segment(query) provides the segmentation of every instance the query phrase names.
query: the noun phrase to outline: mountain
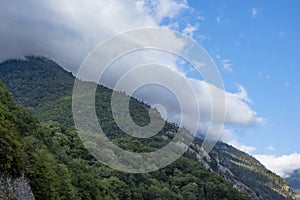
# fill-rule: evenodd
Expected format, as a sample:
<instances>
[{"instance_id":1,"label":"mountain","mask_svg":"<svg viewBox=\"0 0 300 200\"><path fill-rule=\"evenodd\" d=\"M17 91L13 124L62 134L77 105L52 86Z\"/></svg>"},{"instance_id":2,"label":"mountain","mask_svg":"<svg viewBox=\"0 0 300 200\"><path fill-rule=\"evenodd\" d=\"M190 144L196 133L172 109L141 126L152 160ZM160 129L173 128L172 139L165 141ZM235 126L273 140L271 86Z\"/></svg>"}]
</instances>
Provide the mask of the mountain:
<instances>
[{"instance_id":1,"label":"mountain","mask_svg":"<svg viewBox=\"0 0 300 200\"><path fill-rule=\"evenodd\" d=\"M211 160L207 159L210 167L217 165L213 163L216 162L218 167L215 171L222 176L229 182L233 184L239 191L244 191L251 194L252 199L285 199L277 195L279 194L286 197L294 194L289 184L283 179L274 173L267 169L258 161L253 157L231 146L224 143L218 143L210 154Z\"/></svg>"},{"instance_id":2,"label":"mountain","mask_svg":"<svg viewBox=\"0 0 300 200\"><path fill-rule=\"evenodd\" d=\"M221 142L217 143L212 152L207 153L201 149L202 140L197 137L186 153L177 161L166 168L150 173L135 175L117 172L104 166L93 158L81 143L74 128L68 128L73 126L71 103L72 88L75 78L56 63L46 58L29 56L22 60L9 60L0 64L0 79L6 84L8 89L13 95L16 102L27 107L32 107L38 119L46 123L41 123L53 132L45 138L39 135L38 139L44 142L49 151L57 162L65 167L69 173L70 187L76 197L80 197L85 193L91 200L106 196L115 199L179 199L183 198L194 199L247 199L247 195L252 199L294 199L294 193L287 182L267 169L253 157L236 149L231 146ZM166 123L162 131L149 140L129 137L120 130L113 120L110 108L110 96L113 91L99 84L96 95L96 111L100 123L110 139L122 148L132 151L152 151L168 143L175 136L171 134L178 128L175 124ZM131 98L130 105L132 118L137 124L142 125L149 123L148 111L150 107L137 99ZM77 179L89 180L89 184L83 182ZM201 155L205 155L204 159L200 159ZM97 191L95 195L92 195L93 191Z\"/></svg>"},{"instance_id":3,"label":"mountain","mask_svg":"<svg viewBox=\"0 0 300 200\"><path fill-rule=\"evenodd\" d=\"M286 179L290 184L292 188L299 192L300 194L300 169L293 171Z\"/></svg>"},{"instance_id":4,"label":"mountain","mask_svg":"<svg viewBox=\"0 0 300 200\"><path fill-rule=\"evenodd\" d=\"M91 156L81 142L76 131L73 127L68 128L56 122L40 123L33 115L33 109L25 109L15 104L11 95L0 81L0 144L0 175L0 199L23 199L27 195L32 200L32 193L36 199L80 199L84 200L95 199L180 199L186 198L191 199L249 199L246 194L241 193L236 190L222 178L199 165L187 157L179 159L168 167L151 173L139 174L131 174L119 172L106 167ZM128 149L134 151L137 145L146 148L139 140L133 144L125 146L131 142L126 138L122 137L122 145ZM158 137L151 141L147 148L154 149L157 143L162 144L165 139ZM134 106L138 110L148 107L135 100ZM10 183L22 184L21 188L16 188ZM166 129L175 129L170 123ZM39 107L43 104L33 104Z\"/></svg>"}]
</instances>

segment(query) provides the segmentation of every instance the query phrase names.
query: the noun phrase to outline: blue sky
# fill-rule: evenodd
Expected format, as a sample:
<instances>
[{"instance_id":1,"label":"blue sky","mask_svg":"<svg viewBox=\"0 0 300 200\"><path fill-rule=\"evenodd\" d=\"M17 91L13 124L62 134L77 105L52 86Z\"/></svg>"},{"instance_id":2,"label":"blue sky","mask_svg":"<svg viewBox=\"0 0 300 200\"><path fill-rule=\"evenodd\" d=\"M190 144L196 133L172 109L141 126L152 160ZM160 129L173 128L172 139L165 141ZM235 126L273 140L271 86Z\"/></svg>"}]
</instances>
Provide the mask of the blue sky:
<instances>
[{"instance_id":1,"label":"blue sky","mask_svg":"<svg viewBox=\"0 0 300 200\"><path fill-rule=\"evenodd\" d=\"M190 1L191 6L204 18L203 22L195 19L192 23L199 23L199 30L194 33L194 38L197 39L197 34L204 35L207 39L200 42L208 51L212 57L221 68L222 63L217 59L218 55L224 59L229 59L232 66L232 72L226 70L222 70L222 74L226 89L233 92L236 88L236 83L243 85L246 89L249 97L253 102L251 106L260 116L266 118L266 124L255 127L242 130L237 130L240 143L256 147L256 149L253 153L263 154L267 153L286 154L300 152L299 146L300 136L300 120L299 116L300 110L299 106L300 100L300 79L298 78L300 61L299 53L300 51L300 41L298 38L300 31L299 21L300 17L299 11L300 5L300 1L286 1L285 3L278 1L220 1L216 2L208 1Z\"/></svg>"},{"instance_id":2,"label":"blue sky","mask_svg":"<svg viewBox=\"0 0 300 200\"><path fill-rule=\"evenodd\" d=\"M83 1L85 0L71 1L67 0L55 1L50 0L40 1L30 0L22 2L14 0L2 0L0 10L0 61L10 58L21 57L25 55L43 55L55 60L66 69L75 73L86 56L92 49L105 39L121 32L144 27L167 27L181 32L193 38L204 47L213 59L221 72L225 86L226 95L232 99L229 115L247 116L240 111L250 112L247 124L235 118L236 126L226 124L227 140L240 149L247 150L269 168L285 177L292 170L300 168L300 125L299 109L300 97L300 80L298 76L300 69L300 42L298 38L300 34L300 2L296 0L280 1L262 0L248 0L244 1L236 0L229 1L221 0L217 1L205 0L113 0L101 1L97 0ZM258 123L254 125L250 122L256 121L261 117L265 119L265 123ZM234 109L232 102L238 102L241 107Z\"/></svg>"}]
</instances>

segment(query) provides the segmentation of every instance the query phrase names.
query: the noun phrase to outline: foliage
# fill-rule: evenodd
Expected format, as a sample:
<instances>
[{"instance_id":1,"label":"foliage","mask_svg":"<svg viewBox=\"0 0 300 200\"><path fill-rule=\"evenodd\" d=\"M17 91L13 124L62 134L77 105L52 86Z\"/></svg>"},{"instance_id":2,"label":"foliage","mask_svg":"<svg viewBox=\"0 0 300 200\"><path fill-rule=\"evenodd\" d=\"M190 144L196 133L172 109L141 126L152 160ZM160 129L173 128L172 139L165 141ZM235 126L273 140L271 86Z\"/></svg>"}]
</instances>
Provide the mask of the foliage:
<instances>
[{"instance_id":1,"label":"foliage","mask_svg":"<svg viewBox=\"0 0 300 200\"><path fill-rule=\"evenodd\" d=\"M28 178L36 199L73 199L77 200L96 199L205 199L213 200L218 199L250 199L247 195L236 190L220 176L204 168L198 163L197 159L193 153L187 152L182 158L165 168L154 172L142 174L129 174L116 171L109 168L98 162L84 147L73 124L71 106L71 96L74 77L62 69L54 62L42 57L27 57L23 60L10 60L0 64L0 77L13 95L16 102L33 109L25 109L13 103L12 97L1 83L0 88L0 144L0 170L15 176L23 174ZM111 90L99 84L96 95L96 112L103 129L112 142L129 151L138 152L147 152L152 151L165 145L174 137L174 133L178 128L175 124L165 123L164 129L156 135L147 139L131 137L119 129L112 116L110 105ZM137 124L144 126L149 123L148 113L151 108L146 104L131 97L130 104L130 115ZM230 169L240 176L240 180L253 188L264 176L250 172L236 163L231 162ZM262 194L269 193L278 194L259 184L256 191ZM216 161L210 163L212 169L218 170L218 165ZM227 156L226 164L230 160L245 164ZM241 156L237 151L229 155ZM34 115L38 117L43 122L39 122ZM212 153L219 154L218 149ZM246 178L249 174L253 178ZM245 157L246 161L251 158Z\"/></svg>"},{"instance_id":2,"label":"foliage","mask_svg":"<svg viewBox=\"0 0 300 200\"><path fill-rule=\"evenodd\" d=\"M0 171L8 173L13 176L20 176L24 170L24 158L25 156L21 149L22 147L20 140L20 135L18 131L18 128L16 124L17 119L13 112L17 112L18 108L13 102L11 96L2 83L0 81L0 100L1 98L0 105Z\"/></svg>"},{"instance_id":3,"label":"foliage","mask_svg":"<svg viewBox=\"0 0 300 200\"><path fill-rule=\"evenodd\" d=\"M161 170L155 172L143 174L128 174L115 171L108 168L95 160L84 148L74 128L66 128L57 122L39 123L31 114L27 114L23 108L14 104L10 95L1 82L1 119L0 117L1 131L1 170L15 176L19 176L24 173L28 179L36 199L106 199L182 199L187 196L193 199L228 199L248 199L246 195L240 193L235 190L220 177L206 170L199 165L188 159L183 158L177 161L173 164ZM132 144L129 137L115 138L117 142L127 144L128 149L134 150L137 145L145 145L138 141Z\"/></svg>"}]
</instances>

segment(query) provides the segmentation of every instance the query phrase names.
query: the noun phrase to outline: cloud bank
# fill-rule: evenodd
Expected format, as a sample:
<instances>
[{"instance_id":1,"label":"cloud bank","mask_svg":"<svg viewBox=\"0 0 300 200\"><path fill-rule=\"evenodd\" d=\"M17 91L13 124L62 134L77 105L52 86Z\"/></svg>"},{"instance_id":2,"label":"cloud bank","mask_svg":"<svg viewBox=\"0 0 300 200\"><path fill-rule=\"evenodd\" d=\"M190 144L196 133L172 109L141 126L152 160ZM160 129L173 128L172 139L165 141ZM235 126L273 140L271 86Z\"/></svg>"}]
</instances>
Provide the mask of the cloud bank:
<instances>
[{"instance_id":1,"label":"cloud bank","mask_svg":"<svg viewBox=\"0 0 300 200\"><path fill-rule=\"evenodd\" d=\"M253 156L269 169L284 178L288 177L292 172L300 168L300 154L296 153L293 153L293 154L278 156L274 155L255 155Z\"/></svg>"},{"instance_id":2,"label":"cloud bank","mask_svg":"<svg viewBox=\"0 0 300 200\"><path fill-rule=\"evenodd\" d=\"M72 71L76 71L83 60L90 50L105 39L120 32L146 26L154 27L159 25L154 18L146 14L141 10L137 8L137 2L129 0L120 1L116 0L109 0L99 1L95 0L89 1L70 1L66 0L58 1L51 0L41 1L32 0L26 1L5 0L1 2L0 13L0 21L1 25L0 30L1 39L0 41L1 61L8 58L13 58L31 54L37 54L46 55L58 61Z\"/></svg>"}]
</instances>

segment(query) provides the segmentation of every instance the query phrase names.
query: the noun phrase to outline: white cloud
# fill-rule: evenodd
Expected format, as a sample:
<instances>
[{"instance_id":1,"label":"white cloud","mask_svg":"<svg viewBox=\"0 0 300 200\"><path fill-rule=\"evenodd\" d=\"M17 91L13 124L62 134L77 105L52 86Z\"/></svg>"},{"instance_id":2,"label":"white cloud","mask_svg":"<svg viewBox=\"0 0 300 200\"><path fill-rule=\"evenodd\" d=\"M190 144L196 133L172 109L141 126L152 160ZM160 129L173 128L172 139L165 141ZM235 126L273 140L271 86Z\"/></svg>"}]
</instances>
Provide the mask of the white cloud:
<instances>
[{"instance_id":1,"label":"white cloud","mask_svg":"<svg viewBox=\"0 0 300 200\"><path fill-rule=\"evenodd\" d=\"M173 30L180 31L180 26L178 22L179 21L173 21L175 22L171 22L164 26L161 27L171 29Z\"/></svg>"},{"instance_id":2,"label":"white cloud","mask_svg":"<svg viewBox=\"0 0 300 200\"><path fill-rule=\"evenodd\" d=\"M202 109L209 117L209 113L211 113L210 99L211 97L208 91L213 92L216 98L215 106L221 105L221 100L219 103L218 101L222 96L222 92L225 92L225 100L226 116L225 120L226 124L248 125L259 124L263 123L264 119L257 117L257 113L250 108L248 104L251 100L248 97L246 90L240 85L238 85L238 92L234 93L227 92L220 89L210 84L205 83L207 82L191 79L190 83L198 95L199 101L199 105L204 107ZM220 109L217 108L214 114L217 116L221 116L221 114L216 112Z\"/></svg>"},{"instance_id":3,"label":"white cloud","mask_svg":"<svg viewBox=\"0 0 300 200\"><path fill-rule=\"evenodd\" d=\"M265 74L261 71L258 71L258 78L268 80L271 78L269 74Z\"/></svg>"},{"instance_id":4,"label":"white cloud","mask_svg":"<svg viewBox=\"0 0 300 200\"><path fill-rule=\"evenodd\" d=\"M0 21L1 25L0 30L1 39L0 40L0 61L9 58L19 57L23 55L34 54L46 55L58 61L65 66L77 69L90 50L105 39L117 33L142 27L158 27L161 21L165 18L175 18L183 11L189 9L187 1L173 0L154 0L156 1L142 0L137 1L127 0L122 1L114 0L106 0L102 1L92 0L87 2L82 0L74 1L62 0L58 2L53 0L37 1L33 0L23 1L22 2L12 0L10 1L2 1L0 9L1 16Z\"/></svg>"},{"instance_id":5,"label":"white cloud","mask_svg":"<svg viewBox=\"0 0 300 200\"><path fill-rule=\"evenodd\" d=\"M210 36L201 34L199 34L198 36L197 34L197 39L201 42L203 42L211 39Z\"/></svg>"},{"instance_id":6,"label":"white cloud","mask_svg":"<svg viewBox=\"0 0 300 200\"><path fill-rule=\"evenodd\" d=\"M189 9L189 6L187 0L143 0L139 1L139 7L144 11L154 17L158 23L161 23L163 19L168 18L172 19L173 18L177 16L183 11Z\"/></svg>"},{"instance_id":7,"label":"white cloud","mask_svg":"<svg viewBox=\"0 0 300 200\"><path fill-rule=\"evenodd\" d=\"M222 57L221 55L217 53L216 55L216 59L220 61L222 69L225 71L229 72L233 72L232 64L230 59L226 59L222 58Z\"/></svg>"},{"instance_id":8,"label":"white cloud","mask_svg":"<svg viewBox=\"0 0 300 200\"><path fill-rule=\"evenodd\" d=\"M227 59L223 59L225 60L222 60L222 64L223 68L225 71L229 71L232 72L233 71L232 67L231 60Z\"/></svg>"},{"instance_id":9,"label":"white cloud","mask_svg":"<svg viewBox=\"0 0 300 200\"><path fill-rule=\"evenodd\" d=\"M256 148L252 146L249 146L241 144L235 140L232 140L227 143L229 144L240 150L249 154L256 150Z\"/></svg>"},{"instance_id":10,"label":"white cloud","mask_svg":"<svg viewBox=\"0 0 300 200\"><path fill-rule=\"evenodd\" d=\"M232 72L233 70L232 66L231 61L230 59L223 59L222 62L222 67L224 71Z\"/></svg>"},{"instance_id":11,"label":"white cloud","mask_svg":"<svg viewBox=\"0 0 300 200\"><path fill-rule=\"evenodd\" d=\"M261 124L265 123L265 119L258 117L257 118L257 113L250 108L248 104L252 100L249 100L246 90L241 86L237 86L239 87L239 92L237 93L227 93L226 98L226 109L227 111L226 118L228 122L232 122L233 124L246 125L244 126L256 124Z\"/></svg>"},{"instance_id":12,"label":"white cloud","mask_svg":"<svg viewBox=\"0 0 300 200\"><path fill-rule=\"evenodd\" d=\"M242 85L238 84L237 83L238 92L239 93L235 95L238 95L238 98L248 103L252 104L252 101L249 99L248 94L246 90Z\"/></svg>"},{"instance_id":13,"label":"white cloud","mask_svg":"<svg viewBox=\"0 0 300 200\"><path fill-rule=\"evenodd\" d=\"M269 169L279 175L285 178L289 176L290 173L297 169L300 169L300 154L296 153L292 153L294 154L278 156L272 155L255 155L253 156Z\"/></svg>"},{"instance_id":14,"label":"white cloud","mask_svg":"<svg viewBox=\"0 0 300 200\"><path fill-rule=\"evenodd\" d=\"M253 7L251 11L251 16L253 19L256 18L256 17L258 13L258 12L257 8Z\"/></svg>"},{"instance_id":15,"label":"white cloud","mask_svg":"<svg viewBox=\"0 0 300 200\"><path fill-rule=\"evenodd\" d=\"M172 75L168 72L161 72L142 74L136 74L123 84L121 90L126 91L127 85L132 85L132 81L138 81L147 75L147 78L168 77L169 81L175 80L175 75L176 73L185 79L195 92L200 111L200 121L198 125L200 126L198 133L207 134L213 138L218 138L220 129L217 128L221 126L224 115L220 106L224 105L226 109L225 125L234 126L250 126L263 123L265 120L257 116L256 112L251 109L248 104L251 103L246 90L243 86L237 84L237 92L227 92L215 86L204 81L186 77L186 74L179 70L180 68L178 65L174 64L175 57L168 57L166 53L151 51L145 52L136 52L121 58L110 66L110 68L106 73L107 78L102 79L102 83L111 87L113 87L115 82L126 72L134 66L138 66L147 63L158 63L173 70L174 75ZM190 101L193 97L193 93L191 93L185 89L182 84L175 84L179 92L178 96L184 97L184 100L180 102L180 107L176 96L171 95L169 91L162 87L148 86L143 87L134 93L134 96L145 101L152 105L161 105L160 107L163 112L162 114L165 118L167 115L168 120L179 124L182 117L187 120L182 122L185 127L189 128L189 124L194 121L189 112L195 108ZM233 134L230 133L228 129L223 129L221 140L249 153L256 149L253 147L240 144ZM181 106L188 108L186 113L181 113ZM225 94L225 103L221 100ZM208 128L209 123L213 123L212 127ZM199 62L198 66L203 66L203 64ZM212 94L215 100L212 103Z\"/></svg>"},{"instance_id":16,"label":"white cloud","mask_svg":"<svg viewBox=\"0 0 300 200\"><path fill-rule=\"evenodd\" d=\"M220 140L227 143L227 144L231 145L236 148L249 154L255 151L256 149L256 148L252 146L248 146L240 143L237 139L237 135L233 133L234 131L228 128L224 128L220 136ZM212 134L218 134L216 133L209 133Z\"/></svg>"},{"instance_id":17,"label":"white cloud","mask_svg":"<svg viewBox=\"0 0 300 200\"><path fill-rule=\"evenodd\" d=\"M201 20L199 21L204 21L205 19L205 17L201 16L197 16L197 19Z\"/></svg>"},{"instance_id":18,"label":"white cloud","mask_svg":"<svg viewBox=\"0 0 300 200\"><path fill-rule=\"evenodd\" d=\"M201 114L201 123L209 122L213 115L214 123L222 122L224 115L222 105L226 107L226 114L225 123L232 125L249 126L263 123L264 119L257 116L257 113L250 108L249 103L251 103L246 90L243 86L237 84L237 92L228 92L204 81L192 78L188 78L185 73L181 72L179 64L174 64L175 57L171 56L166 53L151 51L146 52L135 52L120 59L110 66L109 70L106 73L106 78L102 78L102 83L111 87L113 87L115 82L121 77L121 75L133 68L133 66L138 66L147 63L158 63L176 71L176 73L184 78L194 90L196 95ZM165 106L168 115L168 119L175 122L179 121L178 117L180 116L180 108L176 99L172 98L166 91L160 88L152 88L150 87L145 91L134 94L139 98L153 105L159 103ZM181 95L185 97L186 101L181 103L186 103L186 106L192 108L188 100L193 98L193 94L181 88ZM154 80L158 76L167 77L170 81L172 78L168 73L164 75L161 71L160 73L152 74ZM146 74L140 74L135 77L144 77ZM215 100L212 103L212 94ZM203 66L203 64L199 62L199 66ZM223 101L223 97L225 97L225 105ZM144 36L146 37L150 39L150 36ZM151 74L147 74L146 76L151 76ZM122 65L122 68L118 67ZM176 87L180 87L180 83L179 85Z\"/></svg>"},{"instance_id":19,"label":"white cloud","mask_svg":"<svg viewBox=\"0 0 300 200\"><path fill-rule=\"evenodd\" d=\"M56 60L75 71L89 51L106 38L120 32L141 27L150 26L158 26L157 22L151 17L138 9L135 1L126 0L124 1L111 0L101 1L94 0L90 1L73 1L63 0L58 2L53 0L39 1L30 0L28 1L5 1L1 3L0 11L1 15L0 22L1 23L0 32L1 37L0 44L0 52L1 50L0 60L16 57L29 54L39 54L46 55Z\"/></svg>"},{"instance_id":20,"label":"white cloud","mask_svg":"<svg viewBox=\"0 0 300 200\"><path fill-rule=\"evenodd\" d=\"M189 24L183 29L183 33L188 36L191 37L193 37L193 33L198 30L198 25L194 25L194 26L190 24Z\"/></svg>"}]
</instances>

